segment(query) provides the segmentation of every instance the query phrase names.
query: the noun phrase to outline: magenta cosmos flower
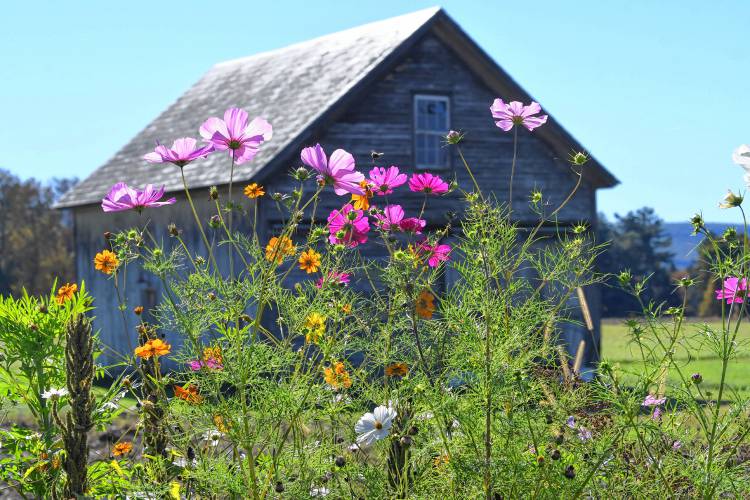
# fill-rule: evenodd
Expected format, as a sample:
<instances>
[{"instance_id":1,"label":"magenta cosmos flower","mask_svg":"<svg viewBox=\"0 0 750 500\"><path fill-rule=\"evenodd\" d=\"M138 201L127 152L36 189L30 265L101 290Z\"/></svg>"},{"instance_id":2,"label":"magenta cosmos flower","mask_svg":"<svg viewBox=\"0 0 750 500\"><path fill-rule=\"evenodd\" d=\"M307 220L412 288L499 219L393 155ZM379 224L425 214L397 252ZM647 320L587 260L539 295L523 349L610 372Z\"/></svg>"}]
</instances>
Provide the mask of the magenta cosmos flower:
<instances>
[{"instance_id":1,"label":"magenta cosmos flower","mask_svg":"<svg viewBox=\"0 0 750 500\"><path fill-rule=\"evenodd\" d=\"M422 173L418 174L413 174L409 180L409 188L414 192L423 192L427 194L443 194L448 192L450 186L438 176L430 173Z\"/></svg>"},{"instance_id":2,"label":"magenta cosmos flower","mask_svg":"<svg viewBox=\"0 0 750 500\"><path fill-rule=\"evenodd\" d=\"M397 166L391 166L386 169L381 167L374 167L369 173L369 179L372 186L372 191L376 194L381 196L391 194L395 188L407 183L407 175L400 172Z\"/></svg>"},{"instance_id":3,"label":"magenta cosmos flower","mask_svg":"<svg viewBox=\"0 0 750 500\"><path fill-rule=\"evenodd\" d=\"M419 245L418 250L420 254L424 254L428 261L428 265L433 268L438 266L442 262L448 261L451 248L449 245L441 244L433 246L425 242L424 242Z\"/></svg>"},{"instance_id":4,"label":"magenta cosmos flower","mask_svg":"<svg viewBox=\"0 0 750 500\"><path fill-rule=\"evenodd\" d=\"M364 216L363 211L354 209L351 204L347 204L340 210L335 210L331 212L328 218L329 230L329 241L334 244L344 244L349 247L354 247L367 241L367 234L370 229L368 217Z\"/></svg>"},{"instance_id":5,"label":"magenta cosmos flower","mask_svg":"<svg viewBox=\"0 0 750 500\"><path fill-rule=\"evenodd\" d=\"M130 187L124 182L119 182L112 186L107 195L103 198L101 206L104 212L116 212L134 209L140 213L144 208L155 207L172 204L176 202L176 198L171 198L165 201L159 201L163 196L165 190L163 186L157 190L150 184L146 186L143 190L137 190Z\"/></svg>"},{"instance_id":6,"label":"magenta cosmos flower","mask_svg":"<svg viewBox=\"0 0 750 500\"><path fill-rule=\"evenodd\" d=\"M201 126L199 131L201 136L217 150L221 151L228 150L233 158L236 164L241 164L252 160L259 150L260 146L263 142L272 139L272 127L264 118L257 117L248 123L248 112L238 108L230 108L225 112L223 120L216 117L208 118Z\"/></svg>"},{"instance_id":7,"label":"magenta cosmos flower","mask_svg":"<svg viewBox=\"0 0 750 500\"><path fill-rule=\"evenodd\" d=\"M303 163L318 172L318 181L324 185L332 185L336 194L341 195L351 194L364 195L365 191L360 183L366 178L362 173L355 171L355 160L351 154L342 149L335 150L329 159L319 143L313 147L304 148L301 153L301 159Z\"/></svg>"},{"instance_id":8,"label":"magenta cosmos flower","mask_svg":"<svg viewBox=\"0 0 750 500\"><path fill-rule=\"evenodd\" d=\"M747 280L744 278L740 279L736 277L729 277L724 280L722 289L716 291L716 300L726 299L726 304L737 303L742 303L747 293Z\"/></svg>"},{"instance_id":9,"label":"magenta cosmos flower","mask_svg":"<svg viewBox=\"0 0 750 500\"><path fill-rule=\"evenodd\" d=\"M493 117L497 120L496 125L504 131L510 131L514 125L522 125L530 131L546 123L549 115L532 116L541 112L541 108L539 104L532 101L528 106L524 106L521 102L513 101L507 104L501 99L497 97L490 108Z\"/></svg>"},{"instance_id":10,"label":"magenta cosmos flower","mask_svg":"<svg viewBox=\"0 0 750 500\"><path fill-rule=\"evenodd\" d=\"M325 283L337 285L344 286L348 285L350 281L350 274L343 272L330 271L325 277L319 278L315 285L318 288L322 288Z\"/></svg>"},{"instance_id":11,"label":"magenta cosmos flower","mask_svg":"<svg viewBox=\"0 0 750 500\"><path fill-rule=\"evenodd\" d=\"M383 213L375 216L377 220L377 225L385 231L390 231L398 229L405 232L413 232L417 234L421 234L421 230L426 226L426 221L415 217L408 218L404 218L405 213L403 209L400 205L388 205L383 209Z\"/></svg>"},{"instance_id":12,"label":"magenta cosmos flower","mask_svg":"<svg viewBox=\"0 0 750 500\"><path fill-rule=\"evenodd\" d=\"M198 158L205 157L214 150L214 145L209 145L202 147L196 147L197 141L192 138L187 137L174 140L171 149L158 143L154 151L145 155L144 158L147 162L154 163L172 163L181 168Z\"/></svg>"}]
</instances>

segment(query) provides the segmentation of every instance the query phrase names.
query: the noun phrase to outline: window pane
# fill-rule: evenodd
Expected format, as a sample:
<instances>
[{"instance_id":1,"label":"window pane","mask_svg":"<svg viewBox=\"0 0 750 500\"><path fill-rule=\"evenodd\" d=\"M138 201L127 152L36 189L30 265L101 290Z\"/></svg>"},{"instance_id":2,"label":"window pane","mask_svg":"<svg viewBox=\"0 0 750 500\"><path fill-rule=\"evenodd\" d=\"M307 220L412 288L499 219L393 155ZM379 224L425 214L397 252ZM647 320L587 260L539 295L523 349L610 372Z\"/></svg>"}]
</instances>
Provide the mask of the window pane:
<instances>
[{"instance_id":1,"label":"window pane","mask_svg":"<svg viewBox=\"0 0 750 500\"><path fill-rule=\"evenodd\" d=\"M416 166L426 168L444 167L449 166L447 148L442 148L443 138L450 128L449 117L449 102L446 98L439 96L415 96L414 137L414 153Z\"/></svg>"}]
</instances>

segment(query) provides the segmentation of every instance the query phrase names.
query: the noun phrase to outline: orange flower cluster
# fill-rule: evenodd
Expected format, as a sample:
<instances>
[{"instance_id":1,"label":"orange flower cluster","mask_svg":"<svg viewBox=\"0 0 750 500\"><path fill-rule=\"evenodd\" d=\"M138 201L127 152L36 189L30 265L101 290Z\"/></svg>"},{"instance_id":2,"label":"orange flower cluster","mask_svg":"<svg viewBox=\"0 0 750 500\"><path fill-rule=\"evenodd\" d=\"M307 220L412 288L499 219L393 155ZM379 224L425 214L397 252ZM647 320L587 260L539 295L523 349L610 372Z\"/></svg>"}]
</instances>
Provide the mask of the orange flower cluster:
<instances>
[{"instance_id":1,"label":"orange flower cluster","mask_svg":"<svg viewBox=\"0 0 750 500\"><path fill-rule=\"evenodd\" d=\"M62 305L67 301L72 299L78 288L77 284L66 283L66 284L60 287L57 292L56 299L57 304Z\"/></svg>"},{"instance_id":2,"label":"orange flower cluster","mask_svg":"<svg viewBox=\"0 0 750 500\"><path fill-rule=\"evenodd\" d=\"M191 384L185 388L175 385L174 388L175 396L187 402L192 404L196 404L200 403L203 399L198 390L197 386Z\"/></svg>"},{"instance_id":3,"label":"orange flower cluster","mask_svg":"<svg viewBox=\"0 0 750 500\"><path fill-rule=\"evenodd\" d=\"M424 319L431 319L435 310L434 297L431 293L424 289L420 294L417 300L416 305L416 312L418 316Z\"/></svg>"},{"instance_id":4,"label":"orange flower cluster","mask_svg":"<svg viewBox=\"0 0 750 500\"><path fill-rule=\"evenodd\" d=\"M203 351L203 361L207 363L210 359L216 363L221 364L223 363L223 359L221 347L218 346L214 347L205 347Z\"/></svg>"},{"instance_id":5,"label":"orange flower cluster","mask_svg":"<svg viewBox=\"0 0 750 500\"><path fill-rule=\"evenodd\" d=\"M143 359L147 359L156 356L163 356L169 354L171 350L171 345L160 339L151 339L143 345L135 348L134 353L137 356Z\"/></svg>"},{"instance_id":6,"label":"orange flower cluster","mask_svg":"<svg viewBox=\"0 0 750 500\"><path fill-rule=\"evenodd\" d=\"M386 366L385 371L386 376L391 377L403 377L407 375L409 370L408 365L402 362L397 362Z\"/></svg>"},{"instance_id":7,"label":"orange flower cluster","mask_svg":"<svg viewBox=\"0 0 750 500\"><path fill-rule=\"evenodd\" d=\"M104 250L96 254L94 261L95 269L105 274L110 275L116 270L119 265L119 260L115 254L109 250Z\"/></svg>"},{"instance_id":8,"label":"orange flower cluster","mask_svg":"<svg viewBox=\"0 0 750 500\"><path fill-rule=\"evenodd\" d=\"M265 252L265 257L267 261L275 262L278 266L282 263L285 257L294 254L295 250L291 239L286 236L279 237L272 237L266 247Z\"/></svg>"},{"instance_id":9,"label":"orange flower cluster","mask_svg":"<svg viewBox=\"0 0 750 500\"><path fill-rule=\"evenodd\" d=\"M244 188L244 195L250 199L254 199L260 197L262 197L265 193L264 187L256 183L251 183Z\"/></svg>"},{"instance_id":10,"label":"orange flower cluster","mask_svg":"<svg viewBox=\"0 0 750 500\"><path fill-rule=\"evenodd\" d=\"M351 387L352 383L350 376L343 363L341 362L335 362L332 366L324 368L324 376L326 383L335 389Z\"/></svg>"},{"instance_id":11,"label":"orange flower cluster","mask_svg":"<svg viewBox=\"0 0 750 500\"><path fill-rule=\"evenodd\" d=\"M133 448L133 443L126 441L124 442L120 442L114 445L112 449L112 455L116 457L119 456L123 456L130 453Z\"/></svg>"}]
</instances>

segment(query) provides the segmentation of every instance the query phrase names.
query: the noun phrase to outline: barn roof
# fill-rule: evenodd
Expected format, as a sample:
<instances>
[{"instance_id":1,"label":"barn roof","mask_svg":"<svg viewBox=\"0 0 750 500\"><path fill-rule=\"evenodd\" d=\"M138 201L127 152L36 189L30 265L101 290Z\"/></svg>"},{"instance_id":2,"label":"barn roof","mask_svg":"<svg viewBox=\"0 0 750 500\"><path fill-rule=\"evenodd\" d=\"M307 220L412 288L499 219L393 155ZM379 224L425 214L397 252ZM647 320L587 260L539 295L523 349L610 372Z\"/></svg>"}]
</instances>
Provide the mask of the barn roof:
<instances>
[{"instance_id":1,"label":"barn roof","mask_svg":"<svg viewBox=\"0 0 750 500\"><path fill-rule=\"evenodd\" d=\"M61 208L98 203L113 183L119 180L138 187L148 183L166 186L167 191L182 190L181 180L172 167L146 163L141 157L153 149L156 140L170 144L173 139L185 136L196 137L199 126L208 116L221 116L228 107L242 107L252 116L262 116L272 123L274 130L273 139L264 145L252 162L235 167L235 180L244 181L267 172L286 161L305 144L309 136L327 123L374 80L388 71L404 52L414 45L427 31L431 31L445 41L498 95L508 99L530 100L530 96L518 85L440 8L435 7L346 30L275 50L217 64L187 91L103 165L62 197L57 206ZM215 154L184 169L191 187L205 187L227 183L227 157L221 154ZM551 116L548 124L534 132L547 141L559 155L567 155L572 148L583 149ZM587 179L598 187L614 186L618 181L594 159L587 170Z\"/></svg>"}]
</instances>

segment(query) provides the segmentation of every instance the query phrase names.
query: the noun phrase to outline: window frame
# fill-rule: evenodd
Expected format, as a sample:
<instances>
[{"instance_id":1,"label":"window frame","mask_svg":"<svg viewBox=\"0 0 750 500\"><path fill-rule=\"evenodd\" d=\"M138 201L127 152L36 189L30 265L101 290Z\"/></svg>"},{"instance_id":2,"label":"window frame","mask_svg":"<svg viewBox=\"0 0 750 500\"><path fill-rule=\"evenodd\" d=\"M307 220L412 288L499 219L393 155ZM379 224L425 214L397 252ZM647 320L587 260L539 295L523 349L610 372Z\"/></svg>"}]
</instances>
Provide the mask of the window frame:
<instances>
[{"instance_id":1,"label":"window frame","mask_svg":"<svg viewBox=\"0 0 750 500\"><path fill-rule=\"evenodd\" d=\"M416 169L421 170L447 170L451 168L451 156L447 150L444 152L445 164L427 164L419 162L417 156L417 136L422 135L438 137L441 148L444 147L443 143L446 134L450 131L452 114L451 111L451 96L447 94L433 93L414 93L412 97L412 136L413 162ZM446 119L447 125L446 130L440 131L420 129L418 126L418 121L419 113L418 109L420 101L436 101L445 103L446 111Z\"/></svg>"}]
</instances>

